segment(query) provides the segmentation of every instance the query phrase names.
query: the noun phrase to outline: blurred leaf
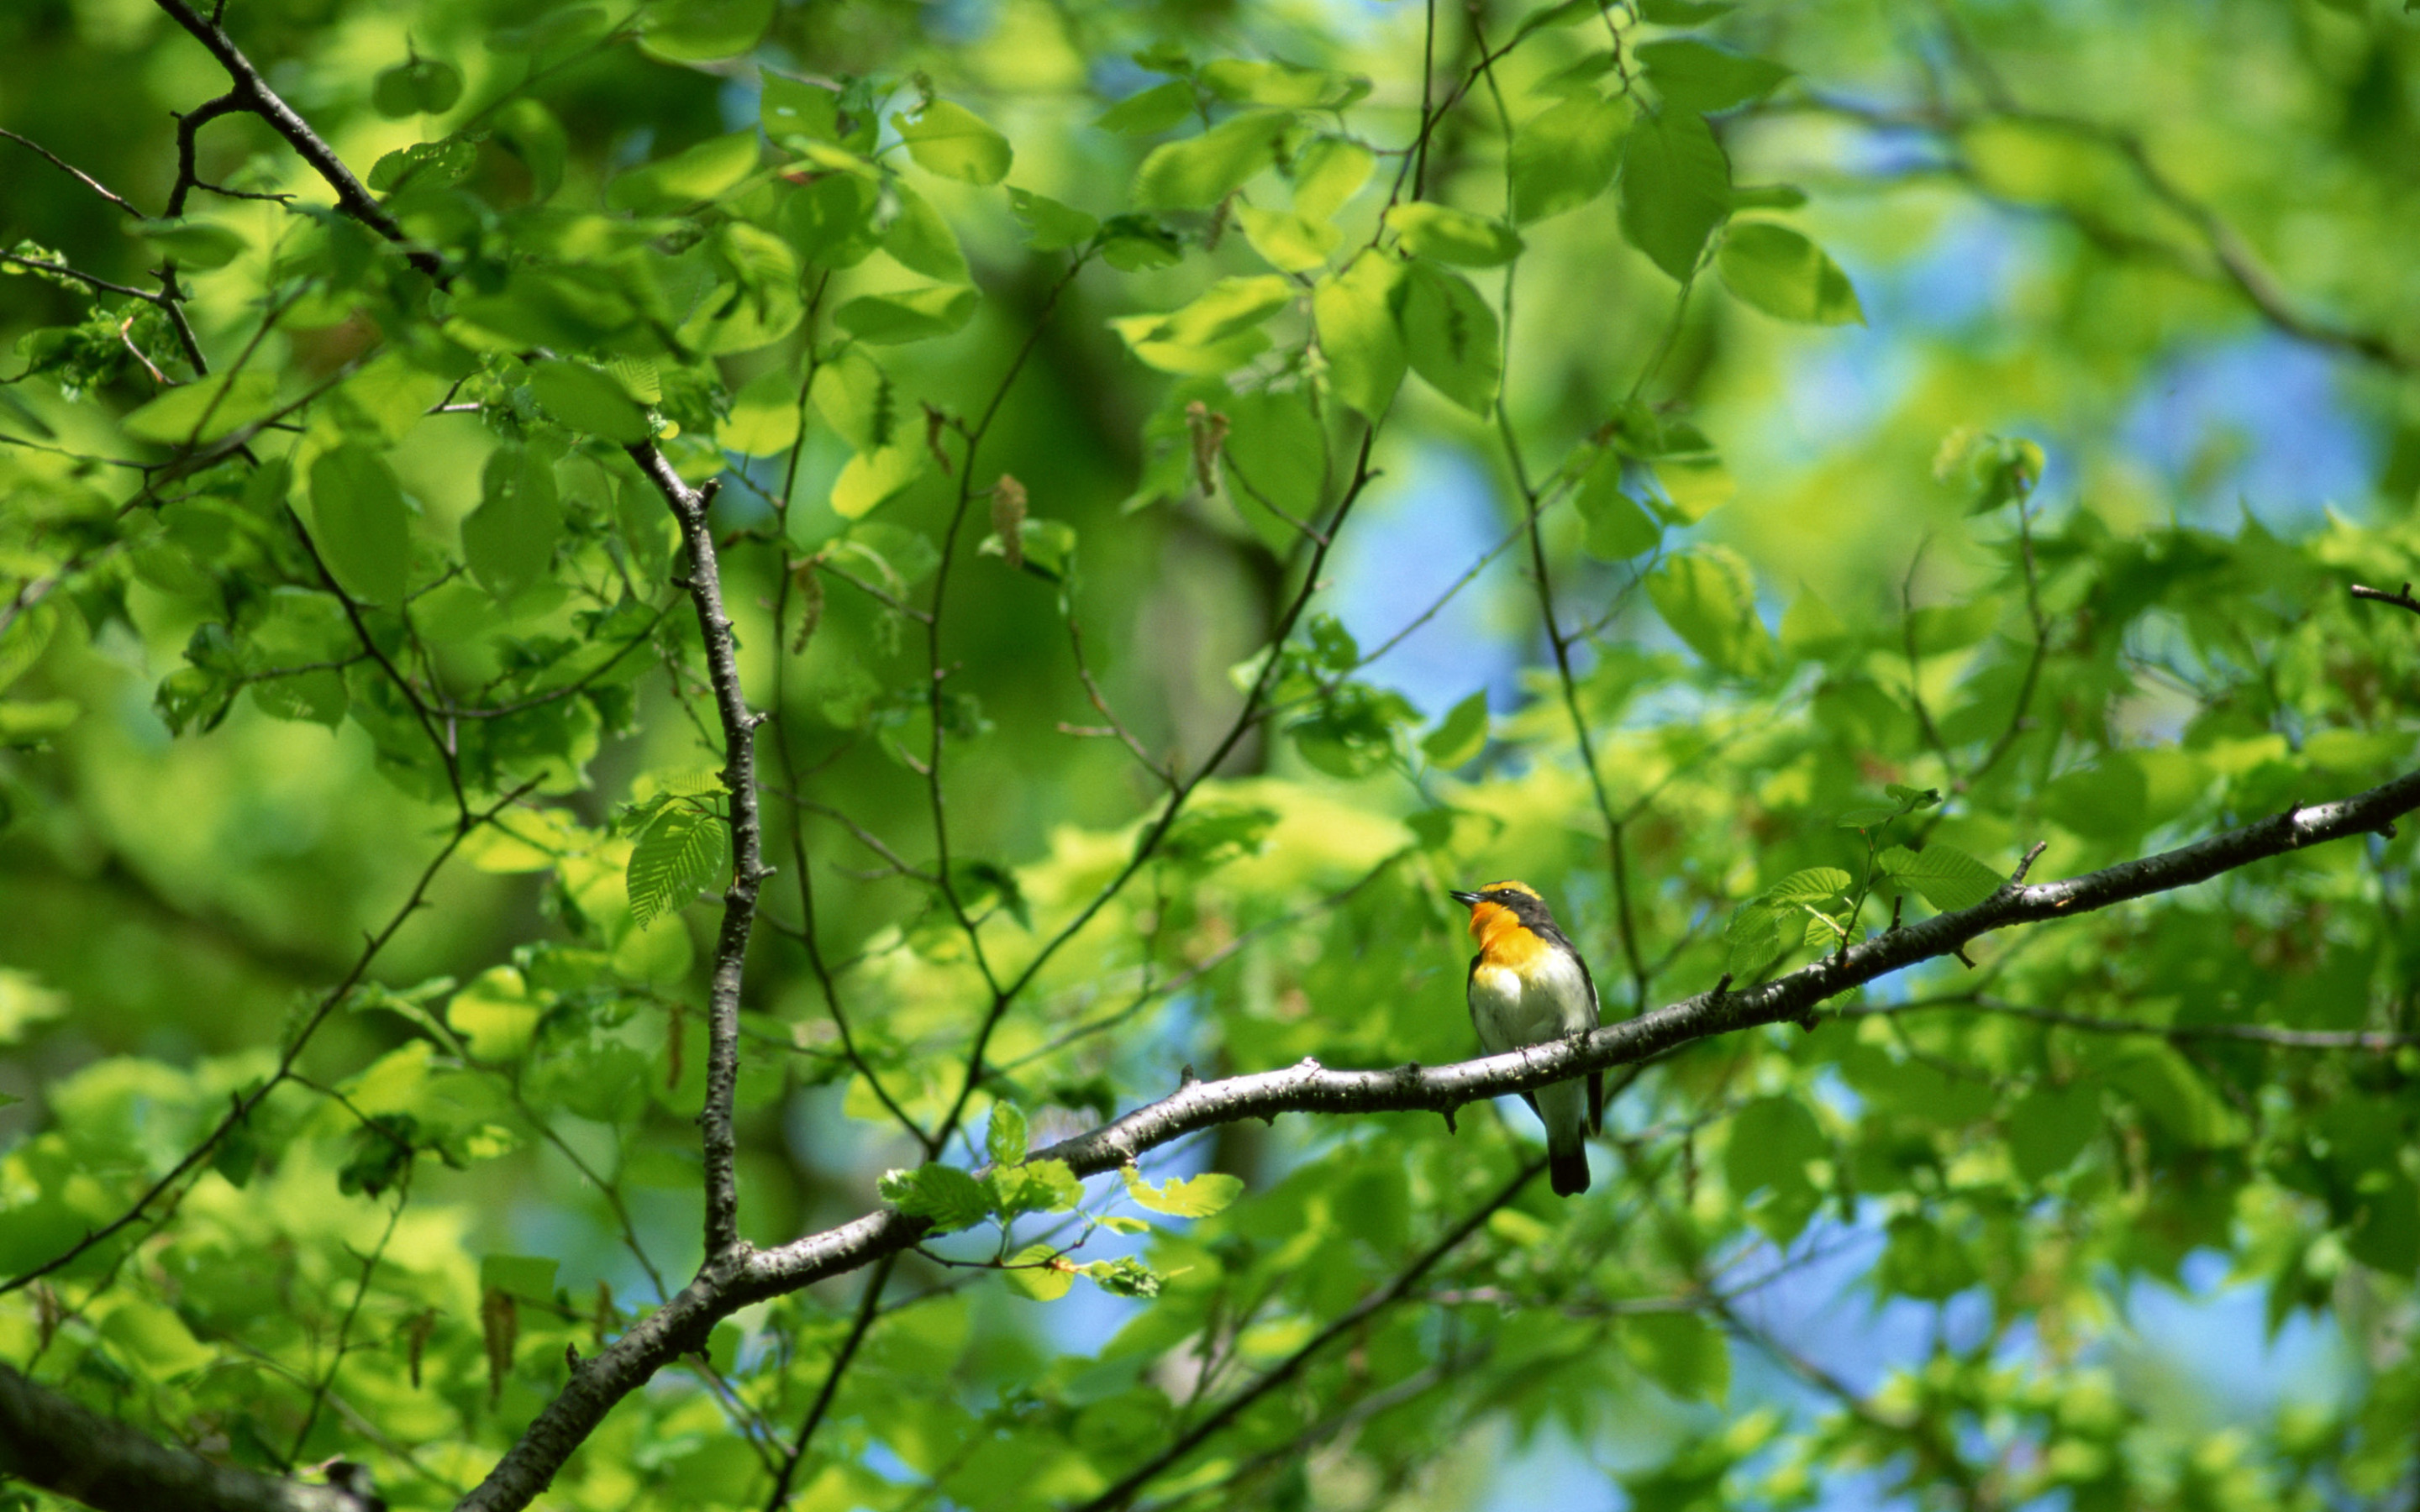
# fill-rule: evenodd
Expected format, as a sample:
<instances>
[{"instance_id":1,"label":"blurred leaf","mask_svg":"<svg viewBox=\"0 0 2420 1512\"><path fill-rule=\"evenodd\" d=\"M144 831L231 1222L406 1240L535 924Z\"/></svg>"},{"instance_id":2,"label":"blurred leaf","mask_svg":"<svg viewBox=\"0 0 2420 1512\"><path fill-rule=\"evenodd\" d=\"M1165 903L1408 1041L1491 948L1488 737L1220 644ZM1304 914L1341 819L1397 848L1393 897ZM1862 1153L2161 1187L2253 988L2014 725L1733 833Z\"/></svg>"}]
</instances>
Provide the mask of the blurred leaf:
<instances>
[{"instance_id":1,"label":"blurred leaf","mask_svg":"<svg viewBox=\"0 0 2420 1512\"><path fill-rule=\"evenodd\" d=\"M1791 69L1764 59L1735 54L1691 38L1669 38L1638 43L1634 52L1669 110L1710 115L1763 98L1791 75Z\"/></svg>"},{"instance_id":2,"label":"blurred leaf","mask_svg":"<svg viewBox=\"0 0 2420 1512\"><path fill-rule=\"evenodd\" d=\"M1149 1211L1178 1217L1196 1218L1212 1216L1229 1207L1244 1189L1242 1179L1222 1173L1207 1173L1189 1179L1170 1179L1156 1186L1143 1179L1134 1165L1125 1165L1121 1174L1129 1198Z\"/></svg>"},{"instance_id":3,"label":"blurred leaf","mask_svg":"<svg viewBox=\"0 0 2420 1512\"><path fill-rule=\"evenodd\" d=\"M1766 222L1735 223L1726 235L1715 263L1726 286L1745 302L1780 319L1817 324L1864 323L1862 310L1847 277L1820 247L1794 230Z\"/></svg>"},{"instance_id":4,"label":"blurred leaf","mask_svg":"<svg viewBox=\"0 0 2420 1512\"><path fill-rule=\"evenodd\" d=\"M660 57L681 62L707 62L734 56L752 49L768 27L775 8L774 0L656 0L644 13L643 45Z\"/></svg>"},{"instance_id":5,"label":"blurred leaf","mask_svg":"<svg viewBox=\"0 0 2420 1512\"><path fill-rule=\"evenodd\" d=\"M446 62L414 57L409 62L380 70L373 85L372 101L380 114L390 118L400 118L418 114L442 114L452 109L462 93L463 82L460 71Z\"/></svg>"},{"instance_id":6,"label":"blurred leaf","mask_svg":"<svg viewBox=\"0 0 2420 1512\"><path fill-rule=\"evenodd\" d=\"M1136 206L1146 210L1209 207L1254 175L1279 162L1298 129L1292 112L1260 111L1239 115L1196 136L1156 147L1139 168L1131 193Z\"/></svg>"},{"instance_id":7,"label":"blurred leaf","mask_svg":"<svg viewBox=\"0 0 2420 1512\"><path fill-rule=\"evenodd\" d=\"M1621 160L1622 139L1630 122L1628 110L1591 94L1562 99L1520 126L1508 150L1513 221L1523 224L1559 215L1590 203L1610 185Z\"/></svg>"},{"instance_id":8,"label":"blurred leaf","mask_svg":"<svg viewBox=\"0 0 2420 1512\"><path fill-rule=\"evenodd\" d=\"M1636 122L1624 137L1620 194L1620 224L1626 239L1673 279L1685 281L1693 277L1706 237L1729 215L1729 161L1700 116L1681 107Z\"/></svg>"},{"instance_id":9,"label":"blurred leaf","mask_svg":"<svg viewBox=\"0 0 2420 1512\"><path fill-rule=\"evenodd\" d=\"M1014 155L1007 139L971 112L948 100L934 100L913 117L895 114L890 118L918 165L934 174L979 185L996 185L1007 175Z\"/></svg>"},{"instance_id":10,"label":"blurred leaf","mask_svg":"<svg viewBox=\"0 0 2420 1512\"><path fill-rule=\"evenodd\" d=\"M1417 201L1395 206L1386 213L1386 222L1411 253L1442 262L1466 266L1491 267L1512 261L1524 248L1519 234L1501 222L1436 204Z\"/></svg>"},{"instance_id":11,"label":"blurred leaf","mask_svg":"<svg viewBox=\"0 0 2420 1512\"><path fill-rule=\"evenodd\" d=\"M388 606L397 604L404 592L410 548L409 519L402 495L384 458L367 448L348 444L322 454L311 466L310 489L315 534L319 554L337 581L355 598Z\"/></svg>"},{"instance_id":12,"label":"blurred leaf","mask_svg":"<svg viewBox=\"0 0 2420 1512\"><path fill-rule=\"evenodd\" d=\"M1402 282L1402 265L1381 253L1363 252L1339 272L1322 279L1314 288L1312 303L1315 329L1330 383L1341 400L1373 422L1387 412L1407 367L1404 341L1395 316Z\"/></svg>"},{"instance_id":13,"label":"blurred leaf","mask_svg":"<svg viewBox=\"0 0 2420 1512\"><path fill-rule=\"evenodd\" d=\"M1446 397L1477 415L1490 412L1501 377L1499 332L1495 312L1465 277L1426 263L1415 262L1405 270L1399 309L1404 348L1409 367Z\"/></svg>"},{"instance_id":14,"label":"blurred leaf","mask_svg":"<svg viewBox=\"0 0 2420 1512\"><path fill-rule=\"evenodd\" d=\"M1154 85L1133 94L1103 114L1095 123L1099 128L1121 134L1141 136L1156 135L1174 128L1194 115L1197 99L1193 84L1180 78Z\"/></svg>"},{"instance_id":15,"label":"blurred leaf","mask_svg":"<svg viewBox=\"0 0 2420 1512\"><path fill-rule=\"evenodd\" d=\"M1476 757L1487 743L1489 713L1484 690L1471 694L1456 704L1420 742L1421 750L1438 768L1459 767Z\"/></svg>"}]
</instances>

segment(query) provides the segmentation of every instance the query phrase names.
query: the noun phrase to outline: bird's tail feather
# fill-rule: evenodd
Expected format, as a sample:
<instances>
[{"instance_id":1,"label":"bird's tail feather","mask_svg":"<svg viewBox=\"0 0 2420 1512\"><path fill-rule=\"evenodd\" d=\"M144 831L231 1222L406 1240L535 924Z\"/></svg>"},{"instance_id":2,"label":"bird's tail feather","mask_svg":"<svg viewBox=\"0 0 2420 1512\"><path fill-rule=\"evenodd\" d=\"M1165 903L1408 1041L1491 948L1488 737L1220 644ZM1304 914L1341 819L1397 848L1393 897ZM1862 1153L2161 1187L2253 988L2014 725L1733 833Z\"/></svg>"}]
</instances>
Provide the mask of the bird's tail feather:
<instances>
[{"instance_id":1,"label":"bird's tail feather","mask_svg":"<svg viewBox=\"0 0 2420 1512\"><path fill-rule=\"evenodd\" d=\"M1552 1189L1559 1196L1571 1196L1585 1193L1590 1185L1590 1176L1584 1145L1575 1140L1569 1147L1559 1149L1549 1147L1549 1173Z\"/></svg>"}]
</instances>

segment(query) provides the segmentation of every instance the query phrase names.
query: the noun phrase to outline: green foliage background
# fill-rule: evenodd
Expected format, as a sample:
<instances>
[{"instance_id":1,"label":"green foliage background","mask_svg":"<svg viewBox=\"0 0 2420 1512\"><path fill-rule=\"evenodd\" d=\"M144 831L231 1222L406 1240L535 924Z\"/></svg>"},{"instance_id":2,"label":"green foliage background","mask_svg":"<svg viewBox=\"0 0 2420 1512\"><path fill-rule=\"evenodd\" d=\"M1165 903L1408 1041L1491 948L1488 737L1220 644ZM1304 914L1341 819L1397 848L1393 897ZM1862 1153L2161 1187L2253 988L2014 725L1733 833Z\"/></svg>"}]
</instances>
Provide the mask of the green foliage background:
<instances>
[{"instance_id":1,"label":"green foliage background","mask_svg":"<svg viewBox=\"0 0 2420 1512\"><path fill-rule=\"evenodd\" d=\"M399 1508L452 1505L589 1353L697 1264L705 981L729 857L719 739L669 513L622 447L649 440L715 502L777 870L749 953L738 1100L742 1230L774 1244L893 1201L968 1228L879 1270L752 1307L607 1420L546 1505L765 1506L812 1410L791 1506L1079 1506L1388 1288L1533 1153L1520 1108L1231 1125L1144 1162L1158 1188L1016 1165L1035 1146L1202 1074L1467 1058L1454 886L1518 874L1550 898L1618 1018L1982 896L2039 841L2040 881L2376 783L2411 764L2413 622L2344 588L2419 578L2420 26L2388 4L1370 6L232 0L231 34L412 238L422 267L328 207L328 187L252 116L206 124L185 218L139 223L16 141L0 141L0 323L16 341L0 396L0 1273L30 1272L123 1213L252 1088L274 1090L137 1223L0 1302L0 1360L162 1438L270 1472L354 1458ZM1626 1086L1581 1200L1535 1184L1142 1490L1146 1505L1479 1505L1495 1463L1559 1434L1629 1507L1743 1505L2397 1506L2420 1490L2412 839L2377 836L1981 948L1784 1027L1692 1044ZM226 87L221 66L146 0L25 0L0 12L0 119L156 217L178 176L175 120ZM2264 426L2198 423L2163 468L2130 420L2199 353L2311 364L2366 453L2364 482L2322 511L2243 486ZM2131 1342L2131 1300L2215 1275L2334 1331L2333 1391L2232 1420ZM1409 693L1327 573L1408 571L1478 479L1491 543L1450 610L1468 676ZM1802 1344L1816 1273L1935 1319L1927 1349L1828 1363ZM328 995L457 833L460 841L354 992ZM147 296L173 265L194 347Z\"/></svg>"}]
</instances>

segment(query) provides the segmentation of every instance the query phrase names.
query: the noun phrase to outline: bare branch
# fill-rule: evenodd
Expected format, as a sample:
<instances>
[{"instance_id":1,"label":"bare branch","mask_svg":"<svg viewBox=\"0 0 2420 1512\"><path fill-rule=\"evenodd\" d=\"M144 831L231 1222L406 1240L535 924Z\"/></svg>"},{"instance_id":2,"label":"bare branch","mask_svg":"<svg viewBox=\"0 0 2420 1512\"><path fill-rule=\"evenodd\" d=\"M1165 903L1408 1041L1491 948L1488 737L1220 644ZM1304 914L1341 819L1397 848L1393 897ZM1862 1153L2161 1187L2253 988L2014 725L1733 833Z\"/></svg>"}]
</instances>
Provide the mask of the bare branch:
<instances>
[{"instance_id":1,"label":"bare branch","mask_svg":"<svg viewBox=\"0 0 2420 1512\"><path fill-rule=\"evenodd\" d=\"M762 880L771 872L763 863L760 805L754 768L753 732L762 717L749 711L740 686L734 626L723 603L716 548L707 519L715 485L690 489L651 443L628 450L668 501L690 558L686 584L696 609L723 743L734 867L716 949L709 993L709 1047L705 1104L700 1116L706 1173L706 1250L709 1258L744 1248L738 1235L734 1118L739 1040L738 1020L745 958Z\"/></svg>"},{"instance_id":2,"label":"bare branch","mask_svg":"<svg viewBox=\"0 0 2420 1512\"><path fill-rule=\"evenodd\" d=\"M95 1412L27 1379L7 1364L0 1364L0 1473L108 1512L152 1512L170 1506L184 1512L369 1512L373 1504L334 1486L307 1486L210 1461L157 1441L129 1426Z\"/></svg>"},{"instance_id":3,"label":"bare branch","mask_svg":"<svg viewBox=\"0 0 2420 1512\"><path fill-rule=\"evenodd\" d=\"M37 142L15 131L0 127L0 136L16 142L41 157L62 171L76 178L125 213L140 218L144 214L138 208L102 184L96 178L70 163Z\"/></svg>"},{"instance_id":4,"label":"bare branch","mask_svg":"<svg viewBox=\"0 0 2420 1512\"><path fill-rule=\"evenodd\" d=\"M233 88L210 106L225 105L213 112L209 105L187 116L188 122L237 108L258 116L290 146L334 192L339 208L395 243L409 245L406 234L321 137L272 88L214 18L204 18L184 0L155 0L157 5L209 51L230 76ZM442 263L430 252L414 250L405 255L414 267L433 278L443 277Z\"/></svg>"}]
</instances>

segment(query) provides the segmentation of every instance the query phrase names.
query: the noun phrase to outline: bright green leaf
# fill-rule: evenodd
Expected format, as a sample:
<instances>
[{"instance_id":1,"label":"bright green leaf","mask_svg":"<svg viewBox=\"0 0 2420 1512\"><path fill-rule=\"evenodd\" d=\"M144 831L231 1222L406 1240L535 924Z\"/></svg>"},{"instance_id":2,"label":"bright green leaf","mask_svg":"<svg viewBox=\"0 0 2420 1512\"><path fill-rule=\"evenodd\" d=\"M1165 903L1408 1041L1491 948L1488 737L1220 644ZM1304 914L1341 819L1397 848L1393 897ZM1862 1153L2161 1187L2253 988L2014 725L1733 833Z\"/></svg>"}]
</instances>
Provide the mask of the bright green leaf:
<instances>
[{"instance_id":1,"label":"bright green leaf","mask_svg":"<svg viewBox=\"0 0 2420 1512\"><path fill-rule=\"evenodd\" d=\"M1694 275L1699 255L1710 232L1729 214L1729 162L1701 116L1683 110L1670 110L1633 124L1624 139L1620 196L1620 223L1625 239L1674 279L1685 281Z\"/></svg>"},{"instance_id":2,"label":"bright green leaf","mask_svg":"<svg viewBox=\"0 0 2420 1512\"><path fill-rule=\"evenodd\" d=\"M891 118L915 162L928 172L979 185L996 185L1006 176L1014 156L1007 139L971 112L953 102L935 99L914 117L894 114Z\"/></svg>"},{"instance_id":3,"label":"bright green leaf","mask_svg":"<svg viewBox=\"0 0 2420 1512\"><path fill-rule=\"evenodd\" d=\"M1727 234L1715 262L1725 285L1745 302L1779 319L1818 324L1863 323L1861 305L1844 272L1814 242L1792 229L1764 222L1736 223Z\"/></svg>"}]
</instances>

